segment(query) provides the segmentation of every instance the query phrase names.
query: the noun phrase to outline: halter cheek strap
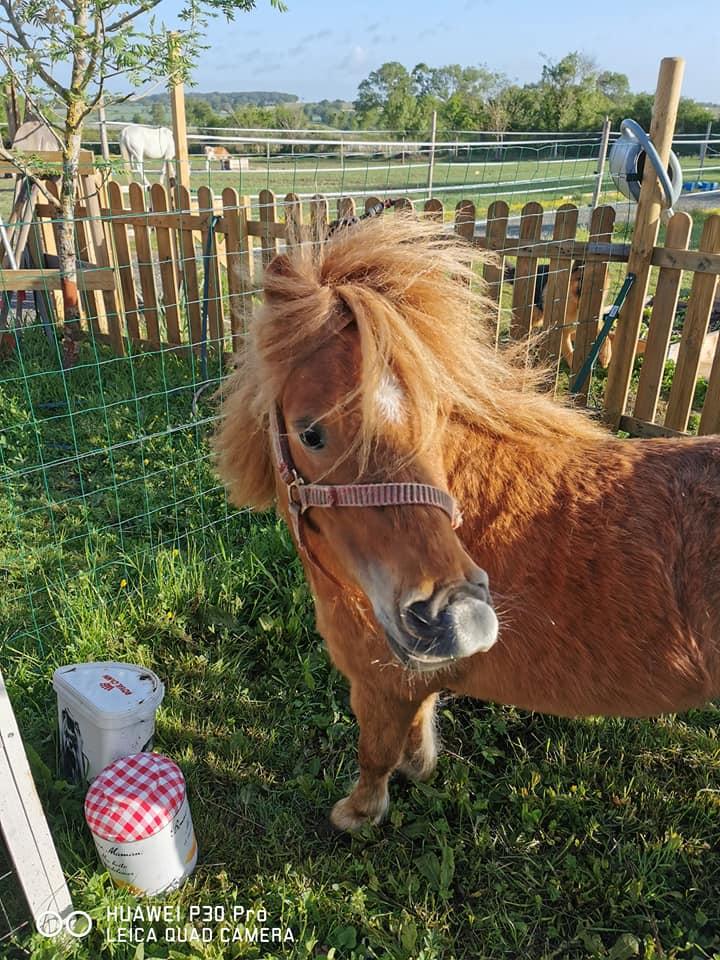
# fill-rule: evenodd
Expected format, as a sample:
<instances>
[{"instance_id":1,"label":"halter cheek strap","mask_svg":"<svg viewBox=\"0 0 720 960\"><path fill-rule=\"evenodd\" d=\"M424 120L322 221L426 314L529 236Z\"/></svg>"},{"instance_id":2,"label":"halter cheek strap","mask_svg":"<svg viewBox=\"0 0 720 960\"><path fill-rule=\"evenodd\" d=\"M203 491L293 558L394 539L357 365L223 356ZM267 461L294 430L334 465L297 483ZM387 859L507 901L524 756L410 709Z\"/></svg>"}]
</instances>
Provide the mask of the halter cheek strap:
<instances>
[{"instance_id":1,"label":"halter cheek strap","mask_svg":"<svg viewBox=\"0 0 720 960\"><path fill-rule=\"evenodd\" d=\"M286 426L280 406L275 406L270 412L270 433L274 457L280 476L287 488L289 511L294 534L300 548L328 577L338 584L337 580L319 561L309 548L303 535L302 516L310 507L371 507L413 505L433 506L442 509L450 519L454 529L462 523L462 516L455 500L449 493L432 485L415 482L400 482L338 485L330 484L306 483L295 467L289 446Z\"/></svg>"}]
</instances>

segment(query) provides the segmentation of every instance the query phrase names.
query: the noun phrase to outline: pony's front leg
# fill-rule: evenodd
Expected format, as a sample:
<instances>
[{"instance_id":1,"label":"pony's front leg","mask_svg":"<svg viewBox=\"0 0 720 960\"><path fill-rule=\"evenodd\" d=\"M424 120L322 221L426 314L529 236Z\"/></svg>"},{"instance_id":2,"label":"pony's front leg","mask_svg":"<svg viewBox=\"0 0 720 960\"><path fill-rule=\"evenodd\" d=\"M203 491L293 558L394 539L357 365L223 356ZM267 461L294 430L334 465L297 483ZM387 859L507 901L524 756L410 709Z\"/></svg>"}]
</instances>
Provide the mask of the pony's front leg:
<instances>
[{"instance_id":1,"label":"pony's front leg","mask_svg":"<svg viewBox=\"0 0 720 960\"><path fill-rule=\"evenodd\" d=\"M410 727L403 752L402 759L398 768L401 773L410 779L422 781L428 780L434 772L437 764L438 746L435 711L438 698L438 694L434 693L429 695L417 710Z\"/></svg>"},{"instance_id":2,"label":"pony's front leg","mask_svg":"<svg viewBox=\"0 0 720 960\"><path fill-rule=\"evenodd\" d=\"M388 781L391 774L401 761L408 734L418 709L418 703L401 699L366 683L353 682L351 696L351 704L360 726L359 747L360 777L353 791L333 807L330 818L333 825L340 830L355 830L367 823L379 823L387 811L389 801Z\"/></svg>"}]
</instances>

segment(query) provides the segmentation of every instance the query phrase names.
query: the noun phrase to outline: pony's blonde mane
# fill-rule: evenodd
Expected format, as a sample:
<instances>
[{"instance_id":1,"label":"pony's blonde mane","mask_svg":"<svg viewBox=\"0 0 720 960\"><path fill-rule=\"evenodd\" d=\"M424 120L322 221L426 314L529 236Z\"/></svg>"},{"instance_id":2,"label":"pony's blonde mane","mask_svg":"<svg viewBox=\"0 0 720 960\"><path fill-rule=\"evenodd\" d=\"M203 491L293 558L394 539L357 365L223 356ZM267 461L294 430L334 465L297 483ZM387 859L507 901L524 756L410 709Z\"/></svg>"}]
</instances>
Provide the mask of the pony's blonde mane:
<instances>
[{"instance_id":1,"label":"pony's blonde mane","mask_svg":"<svg viewBox=\"0 0 720 960\"><path fill-rule=\"evenodd\" d=\"M405 215L388 215L344 230L315 250L299 248L275 259L266 270L264 284L265 300L238 355L237 369L226 386L222 425L217 440L219 468L236 502L263 508L272 500L274 490L268 444L268 416L290 373L348 322L348 311L359 332L362 351L362 375L352 398L361 404L363 428L357 444L364 462L382 425L374 397L383 374L390 370L401 383L412 418L411 455L415 456L436 439L441 418L449 414L479 429L512 441L597 438L605 432L579 411L569 409L538 389L547 375L517 362L527 349L497 352L492 338L490 301L476 291L479 282L468 261L487 258L454 237L439 233L437 225Z\"/></svg>"}]
</instances>

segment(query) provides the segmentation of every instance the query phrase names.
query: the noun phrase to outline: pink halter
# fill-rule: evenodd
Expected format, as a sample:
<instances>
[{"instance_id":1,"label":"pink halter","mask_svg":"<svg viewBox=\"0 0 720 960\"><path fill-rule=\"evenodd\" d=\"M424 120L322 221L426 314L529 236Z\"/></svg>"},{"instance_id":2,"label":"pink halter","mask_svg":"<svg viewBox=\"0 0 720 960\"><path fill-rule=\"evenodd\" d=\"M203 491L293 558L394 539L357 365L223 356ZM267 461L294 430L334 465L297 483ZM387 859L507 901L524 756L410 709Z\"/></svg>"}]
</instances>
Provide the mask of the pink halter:
<instances>
[{"instance_id":1,"label":"pink halter","mask_svg":"<svg viewBox=\"0 0 720 960\"><path fill-rule=\"evenodd\" d=\"M449 493L431 485L415 482L393 482L343 485L308 483L301 477L294 464L287 437L287 430L280 406L275 406L270 413L270 436L275 460L281 478L287 487L290 516L295 537L302 551L333 581L338 582L325 568L308 548L303 535L301 522L302 516L310 507L373 507L407 505L424 505L438 507L448 515L454 529L462 523L462 516L455 500Z\"/></svg>"}]
</instances>

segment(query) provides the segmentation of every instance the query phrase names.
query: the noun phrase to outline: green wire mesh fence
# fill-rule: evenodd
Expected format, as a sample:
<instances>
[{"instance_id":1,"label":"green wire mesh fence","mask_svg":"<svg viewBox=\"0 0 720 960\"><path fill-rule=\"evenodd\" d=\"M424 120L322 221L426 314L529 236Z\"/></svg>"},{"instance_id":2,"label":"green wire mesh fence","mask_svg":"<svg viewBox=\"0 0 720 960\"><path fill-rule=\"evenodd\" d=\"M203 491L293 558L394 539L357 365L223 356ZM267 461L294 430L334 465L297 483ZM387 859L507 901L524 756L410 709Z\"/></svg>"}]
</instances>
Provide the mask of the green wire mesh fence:
<instances>
[{"instance_id":1,"label":"green wire mesh fence","mask_svg":"<svg viewBox=\"0 0 720 960\"><path fill-rule=\"evenodd\" d=\"M321 243L329 220L389 196L486 247L503 250L506 260L483 268L497 306L496 341L527 335L552 314L552 333L575 329L571 301L584 296L588 327L579 337L589 349L604 302L611 303L626 271L622 256L587 268L582 294L573 288L574 259L542 247L560 236L579 249L598 233L620 245L630 238L632 211L627 203L591 212L588 199L596 183L596 140L575 144L452 145L436 151L428 190L429 157L420 149L387 150L374 159L345 146L342 156L317 152L251 159L247 169L195 168L190 191L103 181L90 172L84 178L75 221L84 334L74 365L63 366L63 332L57 254L57 213L51 202L57 183L47 180L47 195L33 196L29 216L16 218L10 241L25 228L26 244L14 269L5 257L0 272L0 645L11 686L22 693L18 718L31 743L52 742L47 675L59 661L123 657L124 634L132 628L150 648L165 618L171 626L179 597L202 596L201 581L207 569L231 570L228 558L247 536L253 521L230 506L213 470L209 440L218 411L214 396L260 292L262 267L287 243ZM0 851L0 944L27 918L4 885L14 881ZM555 351L556 385L562 390L582 356L567 369ZM2 220L12 220L13 195L0 194ZM619 199L608 183L602 181L601 202ZM589 385L591 402L604 377L600 370ZM530 256L519 249L525 241L536 245ZM550 300L537 296L540 276Z\"/></svg>"}]
</instances>

